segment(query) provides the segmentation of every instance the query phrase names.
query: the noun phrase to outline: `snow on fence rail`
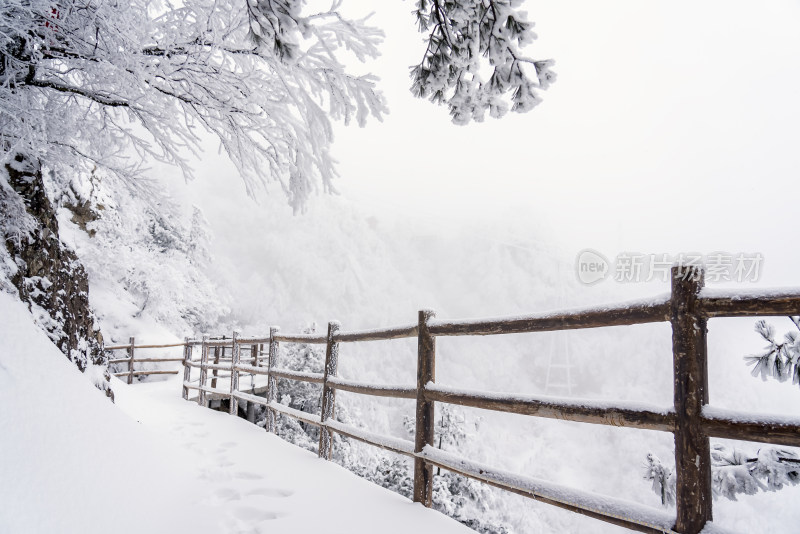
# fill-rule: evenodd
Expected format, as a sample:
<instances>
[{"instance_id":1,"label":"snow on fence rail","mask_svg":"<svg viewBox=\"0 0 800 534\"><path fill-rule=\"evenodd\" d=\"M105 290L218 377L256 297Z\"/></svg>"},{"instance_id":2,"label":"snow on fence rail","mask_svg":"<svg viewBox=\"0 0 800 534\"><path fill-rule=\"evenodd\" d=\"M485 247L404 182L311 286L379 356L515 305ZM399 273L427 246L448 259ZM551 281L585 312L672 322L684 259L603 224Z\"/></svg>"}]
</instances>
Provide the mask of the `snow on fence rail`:
<instances>
[{"instance_id":1,"label":"snow on fence rail","mask_svg":"<svg viewBox=\"0 0 800 534\"><path fill-rule=\"evenodd\" d=\"M800 447L800 419L726 411L708 406L707 327L708 318L777 315L800 315L800 290L753 293L735 293L703 290L703 272L700 268L675 266L672 271L672 293L647 301L510 318L457 321L433 321L433 311L421 310L416 325L341 333L339 323L329 322L327 335L303 334L280 334L274 326L267 337L218 339L184 340L183 398L189 400L189 390L198 390L197 402L206 407L212 398L230 400L229 413L237 414L239 400L248 402L248 420L255 403L267 407L266 431L274 432L277 413L320 427L319 457L330 459L333 432L414 458L414 501L431 506L434 465L530 498L640 532L698 534L712 518L710 436ZM663 407L633 402L613 402L473 391L437 386L435 382L435 349L437 336L491 335L667 322L672 325L674 406ZM570 421L664 431L674 433L677 482L675 515L666 511L510 473L434 448L434 406L436 402ZM413 337L418 339L417 383L413 386L369 384L337 378L339 343L377 341ZM416 428L414 441L379 435L333 420L336 391L416 400ZM326 344L325 373L305 373L275 367L280 342ZM318 417L277 403L277 378L322 383L322 411ZM258 396L254 381L249 394L239 389L239 374L268 377L261 389L265 396ZM218 387L218 370L228 371L228 389ZM201 369L198 383L190 378L193 367ZM200 359L193 359L194 347L200 348ZM209 388L208 369L213 372ZM242 357L249 347L249 358Z\"/></svg>"},{"instance_id":2,"label":"snow on fence rail","mask_svg":"<svg viewBox=\"0 0 800 534\"><path fill-rule=\"evenodd\" d=\"M135 358L135 349L145 349L166 348L184 346L184 343L135 345L135 338L130 336L128 345L105 346L104 349L108 351L123 350L127 350L127 357L123 358L115 358L109 359L109 364L128 363L128 371L113 373L115 376L120 377L127 376L127 384L131 384L134 376L154 375L163 374L178 374L178 370L135 370L135 362L145 363L176 362L183 362L185 358Z\"/></svg>"}]
</instances>

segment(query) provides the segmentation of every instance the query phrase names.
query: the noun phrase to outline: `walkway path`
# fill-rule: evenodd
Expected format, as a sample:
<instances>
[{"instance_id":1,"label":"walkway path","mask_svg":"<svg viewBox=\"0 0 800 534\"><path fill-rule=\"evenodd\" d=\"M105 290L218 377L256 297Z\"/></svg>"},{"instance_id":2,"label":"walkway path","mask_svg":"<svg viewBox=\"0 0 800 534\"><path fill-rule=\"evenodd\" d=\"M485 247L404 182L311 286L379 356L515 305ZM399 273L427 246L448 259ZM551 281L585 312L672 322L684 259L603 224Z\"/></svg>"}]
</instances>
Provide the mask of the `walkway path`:
<instances>
[{"instance_id":1,"label":"walkway path","mask_svg":"<svg viewBox=\"0 0 800 534\"><path fill-rule=\"evenodd\" d=\"M434 532L438 534L467 534L473 532L449 518L357 477L343 468L267 433L261 428L223 413L201 408L180 398L180 384L176 379L164 382L117 387L119 406L145 426L185 451L185 456L197 465L198 483L204 486L205 504L217 509L221 528L216 532L237 533L289 533L412 534Z\"/></svg>"}]
</instances>

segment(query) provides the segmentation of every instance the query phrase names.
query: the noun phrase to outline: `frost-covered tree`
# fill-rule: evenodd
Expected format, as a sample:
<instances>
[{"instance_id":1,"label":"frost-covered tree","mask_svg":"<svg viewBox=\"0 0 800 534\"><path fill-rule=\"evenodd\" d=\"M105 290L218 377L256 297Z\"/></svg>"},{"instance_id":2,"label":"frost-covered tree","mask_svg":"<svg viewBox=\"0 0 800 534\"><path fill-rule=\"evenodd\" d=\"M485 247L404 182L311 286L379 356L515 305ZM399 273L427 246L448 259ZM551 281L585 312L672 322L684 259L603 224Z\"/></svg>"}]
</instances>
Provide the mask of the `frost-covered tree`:
<instances>
[{"instance_id":1,"label":"frost-covered tree","mask_svg":"<svg viewBox=\"0 0 800 534\"><path fill-rule=\"evenodd\" d=\"M750 495L763 491L777 491L789 485L797 485L800 481L800 455L791 450L775 447L763 447L753 456L738 449L715 444L711 450L712 470L712 490L714 497L723 497L737 501L737 495L742 494ZM645 479L651 481L653 490L660 498L664 506L675 506L676 476L674 470L662 464L659 458L652 454L648 454L645 466Z\"/></svg>"},{"instance_id":2,"label":"frost-covered tree","mask_svg":"<svg viewBox=\"0 0 800 534\"><path fill-rule=\"evenodd\" d=\"M0 8L0 138L5 154L20 153L74 169L92 163L108 167L127 177L135 176L136 165L153 158L175 164L191 177L185 149L198 146L203 131L214 134L243 175L250 193L268 180L279 180L298 210L318 179L328 188L335 173L328 148L332 139L331 119L363 123L370 114L380 117L386 108L372 76L349 73L340 57L344 49L361 60L377 55L381 32L360 20L346 20L337 12L338 4L320 12L304 13L301 1L190 0L177 4L154 0L131 0L124 2L92 0L8 0ZM131 160L130 150L141 158Z\"/></svg>"},{"instance_id":3,"label":"frost-covered tree","mask_svg":"<svg viewBox=\"0 0 800 534\"><path fill-rule=\"evenodd\" d=\"M462 411L448 404L442 404L436 407L438 415L435 420L434 427L436 439L436 447L443 450L452 450L463 443L468 434L465 429L466 422L466 418ZM416 420L412 417L406 416L403 421L404 428L409 435L413 436L416 430Z\"/></svg>"},{"instance_id":4,"label":"frost-covered tree","mask_svg":"<svg viewBox=\"0 0 800 534\"><path fill-rule=\"evenodd\" d=\"M231 327L223 324L229 312L230 296L212 280L216 267L208 248L210 238L207 223L201 211L196 206L186 211L164 196L154 199L130 195L124 183L100 170L92 172L91 187L76 176L68 189L55 197L56 203L64 207L61 217L79 226L70 235L70 239L86 265L93 283L106 289L106 307L125 311L133 318L148 316L170 331L184 335ZM100 318L104 325L106 336L116 337L115 341L128 341L130 325L116 317L103 315L101 310Z\"/></svg>"},{"instance_id":5,"label":"frost-covered tree","mask_svg":"<svg viewBox=\"0 0 800 534\"><path fill-rule=\"evenodd\" d=\"M437 407L438 415L435 421L434 428L436 439L436 447L442 450L456 450L458 446L463 444L468 434L465 428L466 422L466 418L462 411L448 404L441 404ZM416 422L414 418L406 416L403 421L406 432L412 437L416 430ZM441 468L437 467L437 475L441 473ZM479 419L475 424L476 428L479 423Z\"/></svg>"}]
</instances>

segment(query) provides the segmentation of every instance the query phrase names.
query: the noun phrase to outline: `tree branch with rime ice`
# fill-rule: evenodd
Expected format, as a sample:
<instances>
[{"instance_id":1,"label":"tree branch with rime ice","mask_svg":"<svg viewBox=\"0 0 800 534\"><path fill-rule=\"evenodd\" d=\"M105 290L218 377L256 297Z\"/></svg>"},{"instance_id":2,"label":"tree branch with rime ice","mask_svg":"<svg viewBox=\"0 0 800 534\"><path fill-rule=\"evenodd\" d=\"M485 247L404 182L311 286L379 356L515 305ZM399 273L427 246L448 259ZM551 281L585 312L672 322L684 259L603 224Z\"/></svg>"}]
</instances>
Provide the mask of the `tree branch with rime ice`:
<instances>
[{"instance_id":1,"label":"tree branch with rime ice","mask_svg":"<svg viewBox=\"0 0 800 534\"><path fill-rule=\"evenodd\" d=\"M790 381L796 385L800 384L800 316L789 317L796 329L785 334L782 344L776 341L775 328L762 319L755 324L755 331L768 343L761 354L751 355L743 357L747 364L752 366L751 374L755 377L759 376L765 381L769 378L782 382Z\"/></svg>"},{"instance_id":2,"label":"tree branch with rime ice","mask_svg":"<svg viewBox=\"0 0 800 534\"><path fill-rule=\"evenodd\" d=\"M509 110L520 113L529 111L541 101L538 91L547 89L556 78L552 70L553 60L533 60L523 55L522 48L537 38L532 23L527 21L525 13L517 9L520 4L520 0L417 0L414 14L420 32L427 34L427 44L422 61L411 69L412 91L414 95L448 107L454 123L461 124L483 120L487 109L491 117L500 118Z\"/></svg>"},{"instance_id":3,"label":"tree branch with rime ice","mask_svg":"<svg viewBox=\"0 0 800 534\"><path fill-rule=\"evenodd\" d=\"M272 180L280 183L295 210L300 210L308 196L320 183L325 190L333 191L334 162L329 153L333 135L332 121L356 119L362 126L370 115L380 119L387 108L373 76L352 74L339 57L347 52L362 60L377 56L382 33L362 20L346 20L336 11L337 3L327 12L304 15L301 1L190 0L179 7L142 0L118 3L77 0L9 0L0 7L0 142L5 160L20 151L69 168L92 167L98 162L132 182L140 179L124 154L132 152L142 160L157 159L178 166L188 178L193 174L186 155L200 147L202 129L213 133L245 179L246 190L252 195Z\"/></svg>"},{"instance_id":4,"label":"tree branch with rime ice","mask_svg":"<svg viewBox=\"0 0 800 534\"><path fill-rule=\"evenodd\" d=\"M155 159L178 166L188 179L193 173L187 156L200 147L203 129L214 134L243 177L251 196L273 181L281 185L295 211L302 210L308 196L316 190L334 191L335 163L330 154L334 121L363 125L370 116L381 119L387 108L374 76L356 74L343 58L350 55L362 62L377 56L383 33L369 24L369 18L349 19L340 14L341 0L335 0L329 9L307 14L303 0L187 0L179 5L152 0L105 2L98 0L7 0L0 5L0 141L5 162L18 151L71 170L92 168L97 162L134 183L141 165L130 163L131 152L143 161ZM456 124L482 120L487 110L494 117L531 110L555 77L550 62L527 58L522 49L536 37L517 0L417 0L415 13L419 29L428 36L422 62L411 70L413 94L447 105Z\"/></svg>"},{"instance_id":5,"label":"tree branch with rime ice","mask_svg":"<svg viewBox=\"0 0 800 534\"><path fill-rule=\"evenodd\" d=\"M777 447L762 447L754 457L736 449L717 444L712 447L711 455L712 461L712 489L714 497L723 497L736 501L739 494L752 495L762 491L777 491L791 485L800 484L800 456L795 451ZM662 464L659 458L652 454L647 454L644 479L651 481L653 490L660 498L663 506L675 506L676 475L673 469Z\"/></svg>"}]
</instances>

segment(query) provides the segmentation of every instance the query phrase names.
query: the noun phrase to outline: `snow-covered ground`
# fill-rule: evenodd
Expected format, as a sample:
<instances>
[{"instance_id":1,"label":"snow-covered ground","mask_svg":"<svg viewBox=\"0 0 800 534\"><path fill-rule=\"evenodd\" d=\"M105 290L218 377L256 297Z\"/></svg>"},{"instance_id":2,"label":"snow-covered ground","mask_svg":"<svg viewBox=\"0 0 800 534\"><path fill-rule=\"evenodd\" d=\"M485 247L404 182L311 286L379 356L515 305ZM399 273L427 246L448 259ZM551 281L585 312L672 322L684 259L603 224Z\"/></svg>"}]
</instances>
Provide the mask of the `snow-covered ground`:
<instances>
[{"instance_id":1,"label":"snow-covered ground","mask_svg":"<svg viewBox=\"0 0 800 534\"><path fill-rule=\"evenodd\" d=\"M409 532L465 533L473 532L455 521L364 480L241 419L202 408L180 399L180 381L172 380L129 386L115 379L116 404L112 404L77 371L33 323L25 307L9 295L0 293L0 402L5 407L0 412L0 532L19 534L58 533L159 533L192 532L200 534L281 532L286 533L332 532L336 533Z\"/></svg>"}]
</instances>

